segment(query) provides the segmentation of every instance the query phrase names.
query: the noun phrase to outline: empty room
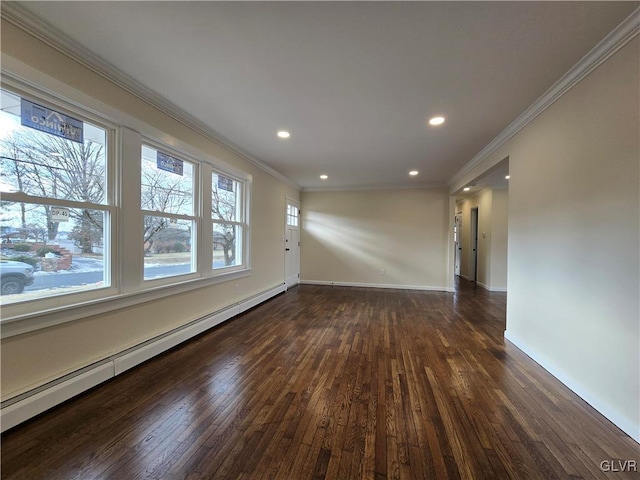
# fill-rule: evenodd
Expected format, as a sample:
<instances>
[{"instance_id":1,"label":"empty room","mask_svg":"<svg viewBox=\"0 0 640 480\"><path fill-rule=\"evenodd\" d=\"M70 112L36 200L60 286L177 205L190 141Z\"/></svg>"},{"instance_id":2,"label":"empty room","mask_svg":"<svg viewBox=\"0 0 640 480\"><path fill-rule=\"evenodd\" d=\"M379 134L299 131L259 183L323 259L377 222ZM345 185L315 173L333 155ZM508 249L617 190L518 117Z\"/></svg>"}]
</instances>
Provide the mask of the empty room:
<instances>
[{"instance_id":1,"label":"empty room","mask_svg":"<svg viewBox=\"0 0 640 480\"><path fill-rule=\"evenodd\" d=\"M0 62L0 391L1 479L284 479L638 479L640 454L640 1L547 2L187 1L1 1Z\"/></svg>"}]
</instances>

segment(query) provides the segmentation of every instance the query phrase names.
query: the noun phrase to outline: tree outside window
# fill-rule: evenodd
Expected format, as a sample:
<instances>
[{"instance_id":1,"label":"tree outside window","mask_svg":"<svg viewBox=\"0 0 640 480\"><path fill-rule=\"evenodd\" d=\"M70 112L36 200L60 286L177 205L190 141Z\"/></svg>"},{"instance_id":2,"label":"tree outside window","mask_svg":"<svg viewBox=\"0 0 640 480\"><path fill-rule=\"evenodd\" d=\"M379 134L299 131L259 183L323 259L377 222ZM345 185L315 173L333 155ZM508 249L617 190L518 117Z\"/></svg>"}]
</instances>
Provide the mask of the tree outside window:
<instances>
[{"instance_id":1,"label":"tree outside window","mask_svg":"<svg viewBox=\"0 0 640 480\"><path fill-rule=\"evenodd\" d=\"M213 269L239 265L242 264L241 245L243 221L241 183L217 173L212 174L212 204L211 209L213 224Z\"/></svg>"}]
</instances>

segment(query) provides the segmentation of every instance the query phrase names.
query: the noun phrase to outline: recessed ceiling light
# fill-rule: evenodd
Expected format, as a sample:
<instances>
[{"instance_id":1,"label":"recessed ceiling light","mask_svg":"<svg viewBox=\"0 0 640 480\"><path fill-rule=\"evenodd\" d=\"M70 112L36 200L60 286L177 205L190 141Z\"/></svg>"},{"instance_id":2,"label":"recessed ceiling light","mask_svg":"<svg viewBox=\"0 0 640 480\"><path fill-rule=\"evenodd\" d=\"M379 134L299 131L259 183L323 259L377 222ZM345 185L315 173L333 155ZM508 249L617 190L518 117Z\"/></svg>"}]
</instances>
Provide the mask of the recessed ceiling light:
<instances>
[{"instance_id":1,"label":"recessed ceiling light","mask_svg":"<svg viewBox=\"0 0 640 480\"><path fill-rule=\"evenodd\" d=\"M445 122L445 118L441 116L438 116L434 117L429 120L429 124L433 126L437 126L442 124Z\"/></svg>"},{"instance_id":2,"label":"recessed ceiling light","mask_svg":"<svg viewBox=\"0 0 640 480\"><path fill-rule=\"evenodd\" d=\"M328 179L328 175L324 174L322 174L321 176L320 174L320 179L324 180Z\"/></svg>"},{"instance_id":3,"label":"recessed ceiling light","mask_svg":"<svg viewBox=\"0 0 640 480\"><path fill-rule=\"evenodd\" d=\"M277 134L278 137L281 138L285 139L290 137L290 133L287 131L278 131Z\"/></svg>"},{"instance_id":4,"label":"recessed ceiling light","mask_svg":"<svg viewBox=\"0 0 640 480\"><path fill-rule=\"evenodd\" d=\"M509 180L510 179L510 175L506 175L505 178L505 179Z\"/></svg>"},{"instance_id":5,"label":"recessed ceiling light","mask_svg":"<svg viewBox=\"0 0 640 480\"><path fill-rule=\"evenodd\" d=\"M409 175L414 176L418 175L419 172L417 170L413 170L409 172Z\"/></svg>"},{"instance_id":6,"label":"recessed ceiling light","mask_svg":"<svg viewBox=\"0 0 640 480\"><path fill-rule=\"evenodd\" d=\"M464 187L463 190L466 191L470 191L470 187Z\"/></svg>"}]
</instances>

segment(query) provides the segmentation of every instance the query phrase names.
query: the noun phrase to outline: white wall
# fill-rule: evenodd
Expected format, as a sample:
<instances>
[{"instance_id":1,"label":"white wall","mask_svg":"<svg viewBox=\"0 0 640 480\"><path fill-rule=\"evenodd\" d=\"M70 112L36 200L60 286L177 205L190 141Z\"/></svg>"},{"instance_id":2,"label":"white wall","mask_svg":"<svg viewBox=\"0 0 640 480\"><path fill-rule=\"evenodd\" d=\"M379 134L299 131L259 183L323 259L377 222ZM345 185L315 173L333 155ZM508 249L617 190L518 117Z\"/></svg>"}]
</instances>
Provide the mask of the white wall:
<instances>
[{"instance_id":1,"label":"white wall","mask_svg":"<svg viewBox=\"0 0 640 480\"><path fill-rule=\"evenodd\" d=\"M301 280L305 282L396 287L408 287L445 290L447 283L447 271L449 208L449 197L446 189L349 191L333 192L302 192Z\"/></svg>"},{"instance_id":2,"label":"white wall","mask_svg":"<svg viewBox=\"0 0 640 480\"><path fill-rule=\"evenodd\" d=\"M543 365L636 439L640 439L640 392L639 229L640 200L639 189L639 42L638 37L583 80L518 135L510 145L509 251L507 336Z\"/></svg>"},{"instance_id":3,"label":"white wall","mask_svg":"<svg viewBox=\"0 0 640 480\"><path fill-rule=\"evenodd\" d=\"M506 291L507 287L508 244L508 205L509 191L506 189L494 189L492 192L492 216L491 239L491 254L490 289L494 291Z\"/></svg>"}]
</instances>

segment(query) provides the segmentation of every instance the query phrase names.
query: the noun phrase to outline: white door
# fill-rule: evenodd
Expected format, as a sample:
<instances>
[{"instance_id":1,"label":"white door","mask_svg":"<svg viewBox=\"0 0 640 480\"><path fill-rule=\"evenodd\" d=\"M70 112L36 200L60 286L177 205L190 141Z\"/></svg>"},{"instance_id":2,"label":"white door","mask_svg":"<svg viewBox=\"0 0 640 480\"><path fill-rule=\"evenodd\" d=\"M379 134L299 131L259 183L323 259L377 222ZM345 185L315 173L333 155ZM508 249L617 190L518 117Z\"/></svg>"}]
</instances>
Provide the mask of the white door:
<instances>
[{"instance_id":1,"label":"white door","mask_svg":"<svg viewBox=\"0 0 640 480\"><path fill-rule=\"evenodd\" d=\"M454 271L455 275L460 276L461 272L462 243L462 213L460 212L455 216L454 231L454 240L455 256Z\"/></svg>"},{"instance_id":2,"label":"white door","mask_svg":"<svg viewBox=\"0 0 640 480\"><path fill-rule=\"evenodd\" d=\"M470 227L470 240L471 246L470 259L470 280L477 283L478 259L478 208L471 208Z\"/></svg>"},{"instance_id":3,"label":"white door","mask_svg":"<svg viewBox=\"0 0 640 480\"><path fill-rule=\"evenodd\" d=\"M300 211L298 202L290 199L286 199L286 214L285 246L285 279L286 289L299 284L300 262Z\"/></svg>"}]
</instances>

